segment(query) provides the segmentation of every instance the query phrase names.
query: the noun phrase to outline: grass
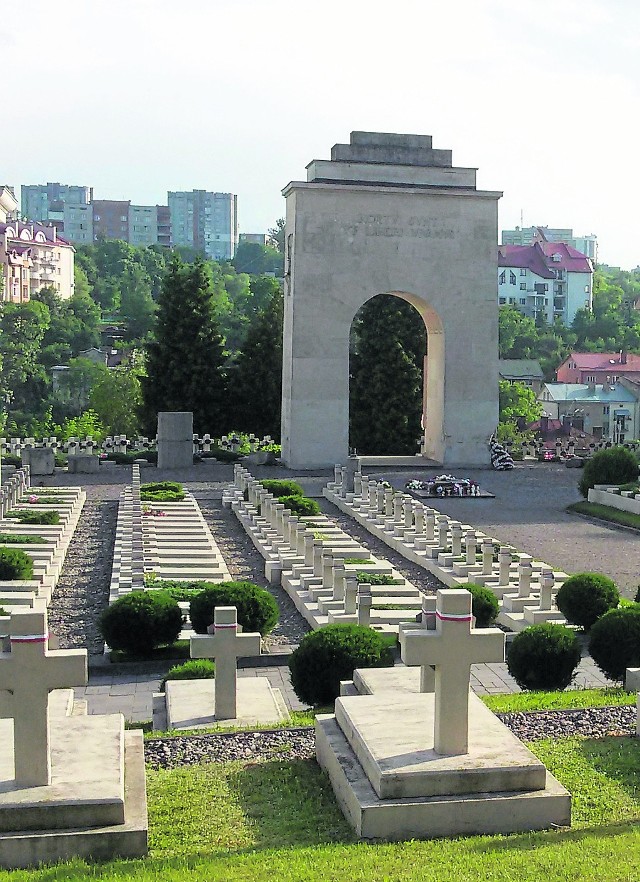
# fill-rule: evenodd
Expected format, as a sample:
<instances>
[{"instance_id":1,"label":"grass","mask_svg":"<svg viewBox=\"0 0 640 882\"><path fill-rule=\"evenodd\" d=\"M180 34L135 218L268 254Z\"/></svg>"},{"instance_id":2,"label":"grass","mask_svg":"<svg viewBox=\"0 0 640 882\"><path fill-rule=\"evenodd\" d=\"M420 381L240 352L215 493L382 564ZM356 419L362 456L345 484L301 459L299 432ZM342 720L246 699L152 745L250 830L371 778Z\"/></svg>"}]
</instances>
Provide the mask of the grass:
<instances>
[{"instance_id":1,"label":"grass","mask_svg":"<svg viewBox=\"0 0 640 882\"><path fill-rule=\"evenodd\" d=\"M528 712L547 710L600 707L605 706L635 705L636 701L635 693L626 692L621 688L612 687L603 689L588 689L550 692L526 692L511 694L487 695L481 696L483 702L495 713Z\"/></svg>"},{"instance_id":2,"label":"grass","mask_svg":"<svg viewBox=\"0 0 640 882\"><path fill-rule=\"evenodd\" d=\"M536 742L532 749L573 793L573 828L569 830L396 843L357 843L336 804L328 779L313 761L258 761L206 764L172 770L148 770L150 854L146 860L116 861L92 867L79 860L33 871L0 872L0 882L76 882L92 880L117 880L123 882L188 882L223 879L227 882L344 882L473 882L480 879L492 882L597 882L637 882L640 857L640 758L635 738L580 739L573 738Z\"/></svg>"},{"instance_id":3,"label":"grass","mask_svg":"<svg viewBox=\"0 0 640 882\"><path fill-rule=\"evenodd\" d=\"M595 518L635 529L640 530L640 515L635 514L616 509L597 503L592 503L585 501L570 504L567 508L567 511L585 515Z\"/></svg>"},{"instance_id":4,"label":"grass","mask_svg":"<svg viewBox=\"0 0 640 882\"><path fill-rule=\"evenodd\" d=\"M29 534L14 534L0 533L0 544L43 544L47 542L47 539L43 537Z\"/></svg>"}]
</instances>

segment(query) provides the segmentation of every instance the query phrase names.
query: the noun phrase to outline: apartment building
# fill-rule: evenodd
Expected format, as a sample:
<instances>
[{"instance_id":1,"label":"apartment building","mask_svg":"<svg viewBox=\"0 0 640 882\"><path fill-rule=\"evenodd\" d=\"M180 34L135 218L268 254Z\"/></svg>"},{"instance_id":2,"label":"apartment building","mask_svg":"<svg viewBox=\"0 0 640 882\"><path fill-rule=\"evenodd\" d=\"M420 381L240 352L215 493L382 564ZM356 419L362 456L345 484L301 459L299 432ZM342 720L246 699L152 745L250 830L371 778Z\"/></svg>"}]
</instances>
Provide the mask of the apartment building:
<instances>
[{"instance_id":1,"label":"apartment building","mask_svg":"<svg viewBox=\"0 0 640 882\"><path fill-rule=\"evenodd\" d=\"M229 260L234 256L238 242L237 207L237 196L233 194L194 190L192 191L169 191L168 196L172 241L173 245L190 247L215 260Z\"/></svg>"}]
</instances>

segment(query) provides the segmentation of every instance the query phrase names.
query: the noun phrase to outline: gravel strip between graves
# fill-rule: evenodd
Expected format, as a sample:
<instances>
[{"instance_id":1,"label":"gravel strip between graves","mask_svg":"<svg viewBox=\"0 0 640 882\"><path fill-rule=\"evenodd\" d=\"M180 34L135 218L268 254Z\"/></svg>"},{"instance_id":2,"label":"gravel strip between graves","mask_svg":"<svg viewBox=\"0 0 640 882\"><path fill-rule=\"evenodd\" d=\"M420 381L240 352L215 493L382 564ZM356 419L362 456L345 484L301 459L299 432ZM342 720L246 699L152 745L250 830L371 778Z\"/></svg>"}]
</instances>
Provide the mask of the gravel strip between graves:
<instances>
[{"instance_id":1,"label":"gravel strip between graves","mask_svg":"<svg viewBox=\"0 0 640 882\"><path fill-rule=\"evenodd\" d=\"M108 603L117 515L117 502L109 500L99 501L86 500L77 526L69 546L61 574L52 596L48 611L48 619L51 632L59 638L61 649L76 648L86 648L91 656L103 654L104 644L97 627L98 616Z\"/></svg>"},{"instance_id":2,"label":"gravel strip between graves","mask_svg":"<svg viewBox=\"0 0 640 882\"><path fill-rule=\"evenodd\" d=\"M365 529L354 519L344 514L325 497L316 500L320 507L322 512L333 520L337 526L367 549L376 557L385 559L406 579L416 588L424 594L434 595L438 590L447 587L430 572L408 560Z\"/></svg>"},{"instance_id":3,"label":"gravel strip between graves","mask_svg":"<svg viewBox=\"0 0 640 882\"><path fill-rule=\"evenodd\" d=\"M227 762L237 760L277 759L286 761L315 758L315 733L312 727L196 736L184 736L146 740L145 745L145 760L152 768L173 768L205 762ZM532 713L514 713L496 715L523 741L573 736L600 737L607 735L633 735L635 731L636 708L631 706Z\"/></svg>"}]
</instances>

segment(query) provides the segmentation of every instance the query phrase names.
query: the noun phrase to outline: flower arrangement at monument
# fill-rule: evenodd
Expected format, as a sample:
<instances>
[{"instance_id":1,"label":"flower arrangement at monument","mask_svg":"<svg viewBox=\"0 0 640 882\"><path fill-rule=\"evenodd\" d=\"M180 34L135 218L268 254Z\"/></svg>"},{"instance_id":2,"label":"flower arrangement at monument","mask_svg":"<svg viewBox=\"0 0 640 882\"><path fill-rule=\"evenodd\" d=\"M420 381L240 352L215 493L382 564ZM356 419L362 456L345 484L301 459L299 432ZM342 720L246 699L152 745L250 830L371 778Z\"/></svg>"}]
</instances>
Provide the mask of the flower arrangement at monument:
<instances>
[{"instance_id":1,"label":"flower arrangement at monument","mask_svg":"<svg viewBox=\"0 0 640 882\"><path fill-rule=\"evenodd\" d=\"M442 474L426 481L422 481L415 479L406 483L405 488L412 491L418 491L430 496L440 498L449 497L480 496L480 488L477 482L466 478L461 479L451 475Z\"/></svg>"}]
</instances>

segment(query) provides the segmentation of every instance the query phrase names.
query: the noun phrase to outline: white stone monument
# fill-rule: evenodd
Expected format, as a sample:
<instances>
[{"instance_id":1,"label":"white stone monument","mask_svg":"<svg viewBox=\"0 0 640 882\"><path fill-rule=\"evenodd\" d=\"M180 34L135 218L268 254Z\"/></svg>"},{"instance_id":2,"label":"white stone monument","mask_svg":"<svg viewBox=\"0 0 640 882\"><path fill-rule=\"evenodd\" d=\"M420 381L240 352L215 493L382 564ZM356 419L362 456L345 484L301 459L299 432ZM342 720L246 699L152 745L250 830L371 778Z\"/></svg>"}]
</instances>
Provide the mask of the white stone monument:
<instances>
[{"instance_id":1,"label":"white stone monument","mask_svg":"<svg viewBox=\"0 0 640 882\"><path fill-rule=\"evenodd\" d=\"M307 182L293 181L283 190L286 202L285 290L282 419L282 460L290 467L325 467L346 461L348 450L349 339L352 320L361 306L377 294L390 293L413 304L423 319L428 339L424 381L425 431L422 455L443 464L489 465L488 439L498 418L497 373L497 204L501 192L476 190L476 169L454 167L450 150L433 149L431 136L352 131L349 145L334 145L330 161L314 160L307 168Z\"/></svg>"},{"instance_id":2,"label":"white stone monument","mask_svg":"<svg viewBox=\"0 0 640 882\"><path fill-rule=\"evenodd\" d=\"M87 681L87 656L85 650L48 650L47 611L29 610L12 614L9 625L10 652L0 653L0 868L26 867L78 857L105 860L117 857L140 857L147 853L147 818L142 731L125 731L122 714L86 716L74 708L73 690L64 687L85 685Z\"/></svg>"},{"instance_id":3,"label":"white stone monument","mask_svg":"<svg viewBox=\"0 0 640 882\"><path fill-rule=\"evenodd\" d=\"M316 749L318 761L328 773L343 812L361 838L406 839L531 830L570 824L570 795L547 771L542 763L503 725L469 689L471 663L501 660L504 653L504 634L496 629L473 629L470 593L460 589L438 591L435 628L406 625L400 632L401 653L405 663L420 667L435 666L435 692L419 692L422 678L407 668L407 686L402 686L401 668L388 669L389 688L383 687L386 671L376 671L378 687L363 689L369 694L347 695L336 699L335 714L316 717ZM360 682L366 681L367 670L358 672Z\"/></svg>"},{"instance_id":4,"label":"white stone monument","mask_svg":"<svg viewBox=\"0 0 640 882\"><path fill-rule=\"evenodd\" d=\"M261 635L257 633L243 634L238 624L236 607L215 607L214 622L208 635L192 635L190 639L190 656L195 659L215 659L215 679L167 681L165 689L166 723L168 728L200 728L218 724L227 725L277 722L288 717L288 712L279 690L271 686L266 677L237 678L237 659L249 656L259 656L261 651Z\"/></svg>"},{"instance_id":5,"label":"white stone monument","mask_svg":"<svg viewBox=\"0 0 640 882\"><path fill-rule=\"evenodd\" d=\"M158 431L157 436L158 456L157 469L177 469L188 468L193 465L193 412L158 412Z\"/></svg>"}]
</instances>

